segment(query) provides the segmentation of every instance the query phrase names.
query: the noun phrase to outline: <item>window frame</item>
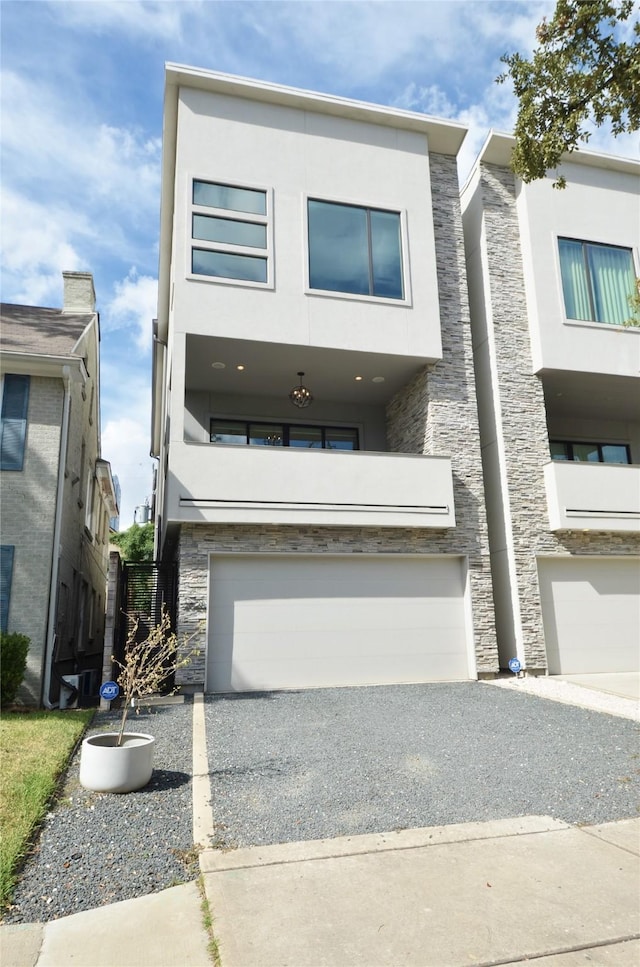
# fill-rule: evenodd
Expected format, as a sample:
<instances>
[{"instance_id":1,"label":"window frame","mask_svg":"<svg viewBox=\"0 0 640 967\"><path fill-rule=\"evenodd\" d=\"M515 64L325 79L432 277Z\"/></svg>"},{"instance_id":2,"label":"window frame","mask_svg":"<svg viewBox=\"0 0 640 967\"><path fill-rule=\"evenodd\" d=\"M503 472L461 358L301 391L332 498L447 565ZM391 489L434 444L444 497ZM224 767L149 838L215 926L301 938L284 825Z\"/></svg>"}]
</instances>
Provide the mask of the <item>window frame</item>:
<instances>
[{"instance_id":1,"label":"window frame","mask_svg":"<svg viewBox=\"0 0 640 967\"><path fill-rule=\"evenodd\" d=\"M569 454L565 460L560 459L551 455L552 462L569 463L573 462L585 465L598 465L603 464L609 466L632 466L630 447L629 443L621 443L613 441L608 441L598 442L578 440L569 440L553 438L549 440L550 452L552 445L561 445L567 448ZM627 462L623 463L603 460L602 448L607 446L614 446L624 448L627 456ZM585 446L597 449L598 455L598 461L575 460L573 456L573 446Z\"/></svg>"},{"instance_id":2,"label":"window frame","mask_svg":"<svg viewBox=\"0 0 640 967\"><path fill-rule=\"evenodd\" d=\"M189 232L185 231L187 247L186 260L186 278L202 282L262 289L273 289L275 285L275 271L273 225L273 189L265 185L242 183L229 179L215 179L210 175L201 175L193 173L188 173L186 191ZM229 221L265 226L266 248L235 244L230 242L217 242L196 238L193 233L194 229L194 219L196 215L219 218ZM263 260L266 267L266 281L209 275L193 272L193 254L195 250L207 251L224 255L238 256ZM196 182L231 188L261 192L265 197L265 215L201 205L194 202L194 190Z\"/></svg>"},{"instance_id":3,"label":"window frame","mask_svg":"<svg viewBox=\"0 0 640 967\"><path fill-rule=\"evenodd\" d=\"M558 233L555 237L555 248L558 276L560 298L565 322L571 325L600 327L605 326L611 326L624 327L624 322L613 322L601 321L596 318L595 303L595 294L592 281L592 276L586 251L588 247L607 248L629 252L631 259L631 268L635 280L640 276L640 265L636 247L631 244L621 244L605 240L591 238L587 239ZM581 245L582 262L591 318L587 319L577 319L568 315L565 292L560 245L564 241ZM629 317L632 309L629 307Z\"/></svg>"},{"instance_id":4,"label":"window frame","mask_svg":"<svg viewBox=\"0 0 640 967\"><path fill-rule=\"evenodd\" d=\"M283 433L283 443L272 449L312 449L333 452L361 452L361 433L359 427L351 425L321 424L308 422L284 421L277 419L272 420L231 417L211 416L209 420L209 444L215 446L252 446L259 447L263 445L250 443L250 433L251 427L260 426L275 426L282 427ZM246 429L245 436L246 440L245 444L233 444L217 443L211 439L212 433L212 426L213 422L223 422L244 424ZM322 447L309 448L290 446L290 430L305 427L311 427L322 432ZM340 431L349 430L355 433L357 446L352 450L336 450L325 446L327 431Z\"/></svg>"},{"instance_id":5,"label":"window frame","mask_svg":"<svg viewBox=\"0 0 640 967\"><path fill-rule=\"evenodd\" d=\"M331 197L327 198L314 193L304 195L302 199L304 244L305 295L362 301L377 305L412 306L412 296L408 238L407 209L351 199ZM316 201L325 204L364 210L368 213L377 212L399 215L400 239L400 251L403 294L402 298L350 292L312 287L310 283L311 270L310 261L309 226L309 201ZM368 257L371 264L371 239L369 234L368 242L369 248ZM367 223L371 222L368 216Z\"/></svg>"}]
</instances>

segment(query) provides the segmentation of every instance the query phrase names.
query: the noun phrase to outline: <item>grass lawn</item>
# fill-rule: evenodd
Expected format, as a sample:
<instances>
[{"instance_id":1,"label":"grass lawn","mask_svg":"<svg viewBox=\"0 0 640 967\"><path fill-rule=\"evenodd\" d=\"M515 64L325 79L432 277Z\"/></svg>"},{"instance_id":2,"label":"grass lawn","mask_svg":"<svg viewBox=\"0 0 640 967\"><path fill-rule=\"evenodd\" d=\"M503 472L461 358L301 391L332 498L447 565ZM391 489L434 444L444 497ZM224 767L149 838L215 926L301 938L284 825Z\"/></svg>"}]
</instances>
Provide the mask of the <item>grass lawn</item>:
<instances>
[{"instance_id":1,"label":"grass lawn","mask_svg":"<svg viewBox=\"0 0 640 967\"><path fill-rule=\"evenodd\" d=\"M9 899L17 865L25 852L34 829L45 813L51 796L75 746L93 716L94 709L58 711L3 712L0 724L0 827L2 834L0 849L0 901L3 909Z\"/></svg>"}]
</instances>

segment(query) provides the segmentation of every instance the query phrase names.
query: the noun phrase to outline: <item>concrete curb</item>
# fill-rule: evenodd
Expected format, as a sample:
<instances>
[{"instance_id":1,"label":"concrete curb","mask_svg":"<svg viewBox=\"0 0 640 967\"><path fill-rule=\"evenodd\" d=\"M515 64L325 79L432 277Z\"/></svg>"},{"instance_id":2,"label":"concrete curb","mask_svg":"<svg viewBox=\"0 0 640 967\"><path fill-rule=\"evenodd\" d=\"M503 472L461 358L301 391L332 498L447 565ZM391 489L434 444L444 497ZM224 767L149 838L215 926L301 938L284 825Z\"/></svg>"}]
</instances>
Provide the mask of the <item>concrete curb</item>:
<instances>
[{"instance_id":1,"label":"concrete curb","mask_svg":"<svg viewBox=\"0 0 640 967\"><path fill-rule=\"evenodd\" d=\"M214 873L242 869L386 852L424 848L465 842L555 831L572 828L567 824L545 816L525 816L489 822L473 822L446 826L418 828L321 840L313 840L231 850L205 850L200 855L200 866L203 873Z\"/></svg>"}]
</instances>

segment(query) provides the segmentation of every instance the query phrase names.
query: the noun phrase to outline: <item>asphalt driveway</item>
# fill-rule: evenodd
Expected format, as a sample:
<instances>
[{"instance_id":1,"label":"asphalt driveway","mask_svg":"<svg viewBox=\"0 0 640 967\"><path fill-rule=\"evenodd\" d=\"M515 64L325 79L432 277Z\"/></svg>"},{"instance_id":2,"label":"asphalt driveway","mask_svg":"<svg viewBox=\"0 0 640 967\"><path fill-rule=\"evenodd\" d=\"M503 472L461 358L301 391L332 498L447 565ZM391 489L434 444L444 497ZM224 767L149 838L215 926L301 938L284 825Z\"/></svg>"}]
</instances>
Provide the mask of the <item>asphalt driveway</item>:
<instances>
[{"instance_id":1,"label":"asphalt driveway","mask_svg":"<svg viewBox=\"0 0 640 967\"><path fill-rule=\"evenodd\" d=\"M571 823L596 823L637 816L640 797L640 726L630 720L558 703L536 696L474 682L346 688L207 696L205 711L214 819L218 846L259 845L536 814L550 816Z\"/></svg>"}]
</instances>

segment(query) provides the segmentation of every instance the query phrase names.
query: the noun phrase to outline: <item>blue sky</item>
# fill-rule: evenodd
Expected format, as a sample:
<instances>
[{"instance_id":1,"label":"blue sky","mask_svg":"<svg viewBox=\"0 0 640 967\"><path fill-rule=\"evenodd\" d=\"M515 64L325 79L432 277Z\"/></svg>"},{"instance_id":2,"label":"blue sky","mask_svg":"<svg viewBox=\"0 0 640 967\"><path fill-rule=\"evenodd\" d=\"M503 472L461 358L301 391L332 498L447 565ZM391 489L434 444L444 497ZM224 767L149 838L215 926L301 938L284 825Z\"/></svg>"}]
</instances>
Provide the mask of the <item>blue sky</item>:
<instances>
[{"instance_id":1,"label":"blue sky","mask_svg":"<svg viewBox=\"0 0 640 967\"><path fill-rule=\"evenodd\" d=\"M516 114L510 85L495 85L502 53L531 51L537 22L553 11L555 3L484 0L392 0L385 2L206 0L72 0L2 0L2 301L60 307L63 269L92 271L101 319L102 451L122 485L121 528L132 523L134 507L150 496L153 462L149 456L151 321L156 312L160 171L164 63L170 61L398 107L461 121L470 128L458 165L463 180L490 127L510 131ZM597 131L589 147L634 156L638 143Z\"/></svg>"}]
</instances>

